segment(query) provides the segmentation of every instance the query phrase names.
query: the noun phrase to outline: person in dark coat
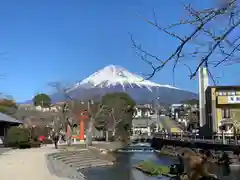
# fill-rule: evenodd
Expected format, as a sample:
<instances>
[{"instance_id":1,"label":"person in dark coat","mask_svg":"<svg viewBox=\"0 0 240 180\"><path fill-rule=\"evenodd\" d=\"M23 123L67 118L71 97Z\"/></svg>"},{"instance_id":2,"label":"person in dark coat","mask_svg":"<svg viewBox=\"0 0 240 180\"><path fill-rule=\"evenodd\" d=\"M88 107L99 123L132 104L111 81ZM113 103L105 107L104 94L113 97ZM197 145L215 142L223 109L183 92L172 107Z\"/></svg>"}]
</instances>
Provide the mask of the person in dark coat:
<instances>
[{"instance_id":1,"label":"person in dark coat","mask_svg":"<svg viewBox=\"0 0 240 180\"><path fill-rule=\"evenodd\" d=\"M54 144L56 149L58 149L58 146L59 136L55 131L53 134L53 138Z\"/></svg>"}]
</instances>

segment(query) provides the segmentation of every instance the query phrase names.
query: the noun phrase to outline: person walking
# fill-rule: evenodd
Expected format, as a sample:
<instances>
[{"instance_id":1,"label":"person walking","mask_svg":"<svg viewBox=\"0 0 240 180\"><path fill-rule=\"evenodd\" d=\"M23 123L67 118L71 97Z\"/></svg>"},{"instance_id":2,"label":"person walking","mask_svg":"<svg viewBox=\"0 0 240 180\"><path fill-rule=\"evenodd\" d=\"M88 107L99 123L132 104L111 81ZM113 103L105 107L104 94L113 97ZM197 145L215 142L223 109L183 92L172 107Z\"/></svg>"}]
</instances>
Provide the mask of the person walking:
<instances>
[{"instance_id":1,"label":"person walking","mask_svg":"<svg viewBox=\"0 0 240 180\"><path fill-rule=\"evenodd\" d=\"M58 146L59 136L55 131L53 134L53 138L54 144L56 149L58 149Z\"/></svg>"}]
</instances>

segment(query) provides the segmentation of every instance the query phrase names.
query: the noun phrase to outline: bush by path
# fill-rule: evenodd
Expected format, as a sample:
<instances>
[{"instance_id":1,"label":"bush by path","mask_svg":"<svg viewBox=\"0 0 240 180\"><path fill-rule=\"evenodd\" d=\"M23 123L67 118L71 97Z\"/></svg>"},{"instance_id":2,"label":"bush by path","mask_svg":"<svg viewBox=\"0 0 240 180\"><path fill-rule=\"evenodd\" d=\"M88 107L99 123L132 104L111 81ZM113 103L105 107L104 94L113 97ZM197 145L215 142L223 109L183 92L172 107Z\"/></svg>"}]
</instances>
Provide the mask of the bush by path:
<instances>
[{"instance_id":1,"label":"bush by path","mask_svg":"<svg viewBox=\"0 0 240 180\"><path fill-rule=\"evenodd\" d=\"M40 143L38 139L34 138L32 138L31 134L31 130L27 128L14 126L10 128L9 129L7 133L7 140L6 145L7 147L20 148L27 148L36 147L40 147Z\"/></svg>"}]
</instances>

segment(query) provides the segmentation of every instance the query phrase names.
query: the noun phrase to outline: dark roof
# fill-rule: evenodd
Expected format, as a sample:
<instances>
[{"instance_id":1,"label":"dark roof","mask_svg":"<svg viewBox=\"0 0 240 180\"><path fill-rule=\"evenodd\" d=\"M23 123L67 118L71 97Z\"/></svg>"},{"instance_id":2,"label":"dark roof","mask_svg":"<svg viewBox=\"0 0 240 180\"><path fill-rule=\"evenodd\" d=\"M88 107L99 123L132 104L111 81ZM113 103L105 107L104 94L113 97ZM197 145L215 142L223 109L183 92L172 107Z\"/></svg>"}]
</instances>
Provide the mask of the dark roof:
<instances>
[{"instance_id":1,"label":"dark roof","mask_svg":"<svg viewBox=\"0 0 240 180\"><path fill-rule=\"evenodd\" d=\"M23 124L23 122L15 119L16 118L12 118L12 117L0 112L0 122L5 122L12 123Z\"/></svg>"}]
</instances>

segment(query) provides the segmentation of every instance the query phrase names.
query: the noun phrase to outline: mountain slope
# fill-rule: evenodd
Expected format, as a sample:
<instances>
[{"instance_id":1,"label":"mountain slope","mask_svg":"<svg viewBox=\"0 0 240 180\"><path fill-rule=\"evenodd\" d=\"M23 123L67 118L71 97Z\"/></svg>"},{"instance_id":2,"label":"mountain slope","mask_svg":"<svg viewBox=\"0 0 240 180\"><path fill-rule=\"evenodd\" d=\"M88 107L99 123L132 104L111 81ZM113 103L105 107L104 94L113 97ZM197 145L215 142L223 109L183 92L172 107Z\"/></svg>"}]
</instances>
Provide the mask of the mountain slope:
<instances>
[{"instance_id":1,"label":"mountain slope","mask_svg":"<svg viewBox=\"0 0 240 180\"><path fill-rule=\"evenodd\" d=\"M194 99L198 98L197 94L191 92L185 91L175 87L168 85L162 85L146 80L139 76L130 72L124 68L118 66L110 65L94 73L87 78L82 81L75 84L68 92L72 97L76 99L87 100L93 99L98 101L104 94L112 92L125 92L129 94L137 103L150 103L158 98L160 102L170 104L175 103L179 103L184 100L190 99ZM57 93L57 94L52 95L53 102L63 101L64 97L62 94Z\"/></svg>"},{"instance_id":2,"label":"mountain slope","mask_svg":"<svg viewBox=\"0 0 240 180\"><path fill-rule=\"evenodd\" d=\"M100 100L103 95L107 93L114 92L125 92L129 94L137 103L151 103L157 100L157 97L159 102L167 104L178 103L185 100L194 99L198 99L198 94L187 91L168 85L162 85L146 80L139 76L135 74L130 72L121 66L110 65L94 73L87 78L82 81L77 83L68 90L68 94L75 99L86 100ZM66 100L66 97L61 93L56 93L51 96L53 103Z\"/></svg>"},{"instance_id":3,"label":"mountain slope","mask_svg":"<svg viewBox=\"0 0 240 180\"><path fill-rule=\"evenodd\" d=\"M164 87L178 89L174 87L167 85L162 85L146 80L145 80L141 77L133 73L130 73L129 71L122 67L113 65L110 65L94 73L87 78L80 82L75 85L70 91L71 91L79 87L90 87L88 88L97 87L102 88L107 87L111 87L117 85L121 85L123 89L127 86L130 85L134 85L140 87L145 87L149 89L151 92L151 87Z\"/></svg>"}]
</instances>

